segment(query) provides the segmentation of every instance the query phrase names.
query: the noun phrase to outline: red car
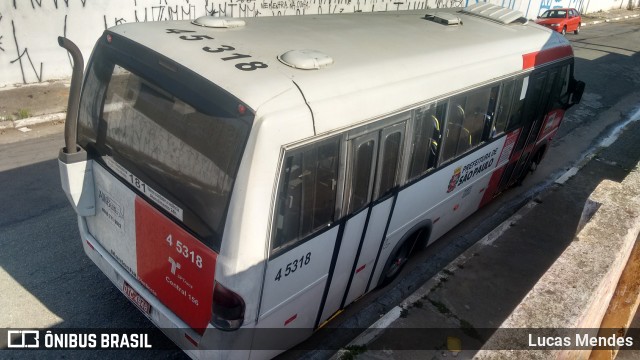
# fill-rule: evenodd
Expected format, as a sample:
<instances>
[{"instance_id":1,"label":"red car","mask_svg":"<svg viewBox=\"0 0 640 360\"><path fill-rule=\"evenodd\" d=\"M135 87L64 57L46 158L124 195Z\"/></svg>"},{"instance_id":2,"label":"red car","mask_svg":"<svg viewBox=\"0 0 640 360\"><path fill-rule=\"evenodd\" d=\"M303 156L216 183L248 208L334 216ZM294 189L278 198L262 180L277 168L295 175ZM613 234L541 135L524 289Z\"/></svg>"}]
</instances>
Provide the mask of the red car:
<instances>
[{"instance_id":1,"label":"red car","mask_svg":"<svg viewBox=\"0 0 640 360\"><path fill-rule=\"evenodd\" d=\"M556 9L551 9L546 11L541 15L538 18L535 22L540 25L544 26L558 32L562 33L563 35L568 31L573 31L575 35L579 33L581 24L581 17L578 11L572 8L558 8Z\"/></svg>"}]
</instances>

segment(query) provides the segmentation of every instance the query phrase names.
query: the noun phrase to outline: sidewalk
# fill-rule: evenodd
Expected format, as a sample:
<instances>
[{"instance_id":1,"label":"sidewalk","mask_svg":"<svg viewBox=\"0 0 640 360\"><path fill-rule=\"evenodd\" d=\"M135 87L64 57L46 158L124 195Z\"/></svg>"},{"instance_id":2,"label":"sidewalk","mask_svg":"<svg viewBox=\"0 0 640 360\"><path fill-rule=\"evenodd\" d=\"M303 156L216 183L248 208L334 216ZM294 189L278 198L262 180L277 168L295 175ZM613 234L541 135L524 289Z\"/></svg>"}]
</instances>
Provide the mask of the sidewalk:
<instances>
[{"instance_id":1,"label":"sidewalk","mask_svg":"<svg viewBox=\"0 0 640 360\"><path fill-rule=\"evenodd\" d=\"M619 182L636 166L640 157L640 120L630 123L618 139L610 146L601 150L575 175L562 184L557 183L520 210L510 219L472 247L404 301L394 314L393 310L381 321L386 323L385 329L369 329L365 336L353 341L347 351L342 351L334 358L381 359L444 359L448 358L471 359L477 351L450 352L451 345L449 335L461 344L453 344L453 348L479 348L504 321L539 279L573 240L587 198L602 180L607 179ZM640 351L629 350L620 352L619 358L640 358ZM637 314L634 326L640 326Z\"/></svg>"},{"instance_id":2,"label":"sidewalk","mask_svg":"<svg viewBox=\"0 0 640 360\"><path fill-rule=\"evenodd\" d=\"M602 11L584 14L581 14L582 18L582 26L599 24L602 23L616 21L622 21L635 18L640 17L640 8L636 8L633 10L628 10L625 8L621 9L614 9L607 11Z\"/></svg>"},{"instance_id":3,"label":"sidewalk","mask_svg":"<svg viewBox=\"0 0 640 360\"><path fill-rule=\"evenodd\" d=\"M0 130L18 128L54 122L63 122L66 116L69 87L69 80L60 80L58 81L50 81L37 84L31 84L4 88L0 88Z\"/></svg>"}]
</instances>

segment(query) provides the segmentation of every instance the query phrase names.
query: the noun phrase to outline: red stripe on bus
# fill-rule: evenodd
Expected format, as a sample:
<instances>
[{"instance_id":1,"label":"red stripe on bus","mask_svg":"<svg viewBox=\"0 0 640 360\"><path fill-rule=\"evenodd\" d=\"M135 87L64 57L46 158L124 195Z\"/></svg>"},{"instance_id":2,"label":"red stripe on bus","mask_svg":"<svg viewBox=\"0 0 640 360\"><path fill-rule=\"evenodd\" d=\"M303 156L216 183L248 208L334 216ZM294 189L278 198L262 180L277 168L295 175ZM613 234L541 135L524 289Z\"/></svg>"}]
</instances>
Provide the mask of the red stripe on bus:
<instances>
[{"instance_id":1,"label":"red stripe on bus","mask_svg":"<svg viewBox=\"0 0 640 360\"><path fill-rule=\"evenodd\" d=\"M87 244L91 249L95 251L95 249L93 245L87 240L85 240Z\"/></svg>"},{"instance_id":2,"label":"red stripe on bus","mask_svg":"<svg viewBox=\"0 0 640 360\"><path fill-rule=\"evenodd\" d=\"M522 55L523 59L523 70L527 69L560 59L573 56L573 52L571 46L562 46L530 53Z\"/></svg>"},{"instance_id":3,"label":"red stripe on bus","mask_svg":"<svg viewBox=\"0 0 640 360\"><path fill-rule=\"evenodd\" d=\"M198 346L198 342L187 334L186 332L185 335L184 333L186 339L192 344L196 347Z\"/></svg>"},{"instance_id":4,"label":"red stripe on bus","mask_svg":"<svg viewBox=\"0 0 640 360\"><path fill-rule=\"evenodd\" d=\"M363 265L356 270L356 273L358 273L363 270L364 270L364 269L366 266L366 264Z\"/></svg>"},{"instance_id":5,"label":"red stripe on bus","mask_svg":"<svg viewBox=\"0 0 640 360\"><path fill-rule=\"evenodd\" d=\"M297 318L297 314L294 315L290 318L285 321L284 326L286 326L292 322Z\"/></svg>"}]
</instances>

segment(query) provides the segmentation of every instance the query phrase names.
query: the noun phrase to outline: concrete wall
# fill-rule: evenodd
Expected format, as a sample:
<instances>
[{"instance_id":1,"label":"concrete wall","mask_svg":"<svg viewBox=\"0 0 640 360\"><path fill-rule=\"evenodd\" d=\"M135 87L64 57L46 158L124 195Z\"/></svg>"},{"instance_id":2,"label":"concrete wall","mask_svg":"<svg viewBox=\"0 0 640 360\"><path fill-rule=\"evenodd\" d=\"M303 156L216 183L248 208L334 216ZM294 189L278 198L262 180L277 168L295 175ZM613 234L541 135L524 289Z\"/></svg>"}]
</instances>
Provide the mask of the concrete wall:
<instances>
[{"instance_id":1,"label":"concrete wall","mask_svg":"<svg viewBox=\"0 0 640 360\"><path fill-rule=\"evenodd\" d=\"M1 0L0 5L0 87L39 82L70 77L71 71L71 62L65 51L57 46L57 36L64 35L76 42L87 59L94 44L104 29L126 22L191 19L206 15L243 17L337 13L365 11L382 11L467 6L479 0L243 0ZM493 3L522 11L530 18L534 18L545 9L558 7L574 7L582 11L595 11L626 6L627 0L490 0Z\"/></svg>"}]
</instances>

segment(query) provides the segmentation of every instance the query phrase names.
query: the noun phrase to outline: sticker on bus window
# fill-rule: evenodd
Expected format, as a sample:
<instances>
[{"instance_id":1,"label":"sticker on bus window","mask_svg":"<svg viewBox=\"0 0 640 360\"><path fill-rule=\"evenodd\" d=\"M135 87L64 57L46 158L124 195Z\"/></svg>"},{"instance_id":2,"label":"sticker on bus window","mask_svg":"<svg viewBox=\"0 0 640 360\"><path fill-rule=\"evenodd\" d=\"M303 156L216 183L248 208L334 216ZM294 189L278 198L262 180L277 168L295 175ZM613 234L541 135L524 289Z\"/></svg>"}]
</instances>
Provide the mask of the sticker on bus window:
<instances>
[{"instance_id":1,"label":"sticker on bus window","mask_svg":"<svg viewBox=\"0 0 640 360\"><path fill-rule=\"evenodd\" d=\"M527 91L529 82L529 78L528 76L523 79L523 81L522 88L520 96L520 100L526 99L525 98Z\"/></svg>"},{"instance_id":2,"label":"sticker on bus window","mask_svg":"<svg viewBox=\"0 0 640 360\"><path fill-rule=\"evenodd\" d=\"M139 191L146 195L146 197L181 221L183 221L183 210L151 187L111 158L105 156L104 158L106 164L123 179L126 181Z\"/></svg>"}]
</instances>

